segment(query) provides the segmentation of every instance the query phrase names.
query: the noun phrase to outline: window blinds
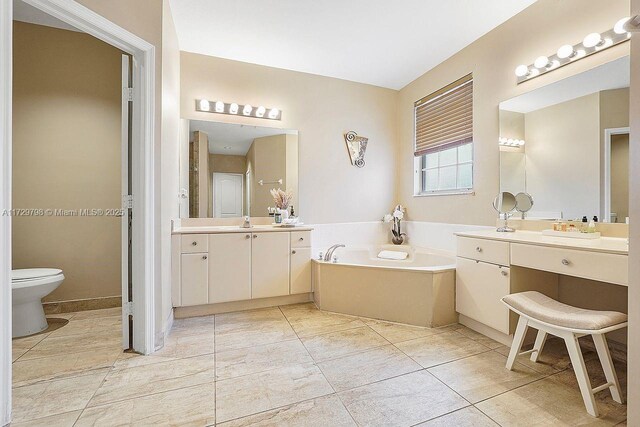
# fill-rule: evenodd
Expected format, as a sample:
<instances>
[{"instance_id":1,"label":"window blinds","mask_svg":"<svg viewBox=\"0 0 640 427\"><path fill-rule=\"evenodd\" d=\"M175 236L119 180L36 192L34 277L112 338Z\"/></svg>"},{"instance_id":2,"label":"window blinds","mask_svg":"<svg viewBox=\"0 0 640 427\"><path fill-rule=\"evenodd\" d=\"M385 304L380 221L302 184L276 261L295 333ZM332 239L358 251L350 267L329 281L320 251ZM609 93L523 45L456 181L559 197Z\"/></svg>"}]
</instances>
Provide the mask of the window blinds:
<instances>
[{"instance_id":1,"label":"window blinds","mask_svg":"<svg viewBox=\"0 0 640 427\"><path fill-rule=\"evenodd\" d=\"M415 157L421 156L429 152L436 151L472 142L473 138L473 84L472 75L470 74L423 98L415 103Z\"/></svg>"}]
</instances>

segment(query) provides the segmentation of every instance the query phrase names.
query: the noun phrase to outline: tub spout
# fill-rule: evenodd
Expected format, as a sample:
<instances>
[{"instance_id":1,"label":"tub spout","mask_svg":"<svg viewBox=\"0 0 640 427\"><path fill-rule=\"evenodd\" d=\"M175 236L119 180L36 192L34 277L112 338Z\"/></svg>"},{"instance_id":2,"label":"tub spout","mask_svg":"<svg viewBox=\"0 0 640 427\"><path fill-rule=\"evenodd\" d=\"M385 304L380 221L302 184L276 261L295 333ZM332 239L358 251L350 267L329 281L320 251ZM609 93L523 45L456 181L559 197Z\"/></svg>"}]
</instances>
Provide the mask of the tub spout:
<instances>
[{"instance_id":1,"label":"tub spout","mask_svg":"<svg viewBox=\"0 0 640 427\"><path fill-rule=\"evenodd\" d=\"M328 262L332 260L334 252L339 248L344 247L346 246L343 244L337 244L330 247L325 254L323 260Z\"/></svg>"}]
</instances>

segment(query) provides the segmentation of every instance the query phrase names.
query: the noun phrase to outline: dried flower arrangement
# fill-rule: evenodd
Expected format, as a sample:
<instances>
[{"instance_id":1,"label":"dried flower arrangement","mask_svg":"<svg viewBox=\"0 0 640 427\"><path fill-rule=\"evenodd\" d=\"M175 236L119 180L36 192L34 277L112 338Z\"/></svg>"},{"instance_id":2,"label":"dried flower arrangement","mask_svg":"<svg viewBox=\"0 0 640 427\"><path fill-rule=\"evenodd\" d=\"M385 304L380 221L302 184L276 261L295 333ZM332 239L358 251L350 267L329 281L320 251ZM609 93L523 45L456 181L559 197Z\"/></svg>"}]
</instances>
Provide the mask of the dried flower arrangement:
<instances>
[{"instance_id":1,"label":"dried flower arrangement","mask_svg":"<svg viewBox=\"0 0 640 427\"><path fill-rule=\"evenodd\" d=\"M275 188L270 190L270 192L274 200L275 206L279 209L283 210L287 210L293 198L292 191L290 190L284 191L278 187L277 191Z\"/></svg>"}]
</instances>

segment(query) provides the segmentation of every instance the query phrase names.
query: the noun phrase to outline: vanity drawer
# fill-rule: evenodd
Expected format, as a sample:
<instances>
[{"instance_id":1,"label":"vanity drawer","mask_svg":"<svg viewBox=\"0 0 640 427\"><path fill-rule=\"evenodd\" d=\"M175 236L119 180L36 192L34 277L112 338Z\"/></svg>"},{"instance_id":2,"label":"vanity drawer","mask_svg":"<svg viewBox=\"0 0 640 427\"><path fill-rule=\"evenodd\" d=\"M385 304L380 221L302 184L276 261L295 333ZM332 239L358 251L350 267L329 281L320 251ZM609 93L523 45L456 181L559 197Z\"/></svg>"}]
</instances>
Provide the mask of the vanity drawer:
<instances>
[{"instance_id":1,"label":"vanity drawer","mask_svg":"<svg viewBox=\"0 0 640 427\"><path fill-rule=\"evenodd\" d=\"M510 243L492 240L462 237L457 237L457 255L461 257L505 266L509 266L509 244Z\"/></svg>"},{"instance_id":2,"label":"vanity drawer","mask_svg":"<svg viewBox=\"0 0 640 427\"><path fill-rule=\"evenodd\" d=\"M186 234L181 236L181 253L193 253L208 252L208 234Z\"/></svg>"},{"instance_id":3,"label":"vanity drawer","mask_svg":"<svg viewBox=\"0 0 640 427\"><path fill-rule=\"evenodd\" d=\"M311 231L291 231L291 248L302 247L311 247Z\"/></svg>"},{"instance_id":4,"label":"vanity drawer","mask_svg":"<svg viewBox=\"0 0 640 427\"><path fill-rule=\"evenodd\" d=\"M567 249L531 245L517 244L513 243L511 249L511 264L520 266L599 281L621 285L628 285L628 256L622 255Z\"/></svg>"}]
</instances>

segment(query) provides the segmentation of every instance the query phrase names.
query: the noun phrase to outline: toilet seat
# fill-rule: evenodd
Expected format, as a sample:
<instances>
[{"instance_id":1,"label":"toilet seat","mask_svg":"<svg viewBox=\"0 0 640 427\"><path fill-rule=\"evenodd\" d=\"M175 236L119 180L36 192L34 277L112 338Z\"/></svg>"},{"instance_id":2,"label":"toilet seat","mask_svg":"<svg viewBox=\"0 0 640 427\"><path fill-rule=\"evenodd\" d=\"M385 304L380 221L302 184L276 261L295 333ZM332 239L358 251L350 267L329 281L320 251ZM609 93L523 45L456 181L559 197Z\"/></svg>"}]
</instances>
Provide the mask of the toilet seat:
<instances>
[{"instance_id":1,"label":"toilet seat","mask_svg":"<svg viewBox=\"0 0 640 427\"><path fill-rule=\"evenodd\" d=\"M40 279L48 277L56 276L62 273L62 270L58 269L48 268L33 268L31 269L22 269L12 270L12 282L19 282L23 281Z\"/></svg>"}]
</instances>

